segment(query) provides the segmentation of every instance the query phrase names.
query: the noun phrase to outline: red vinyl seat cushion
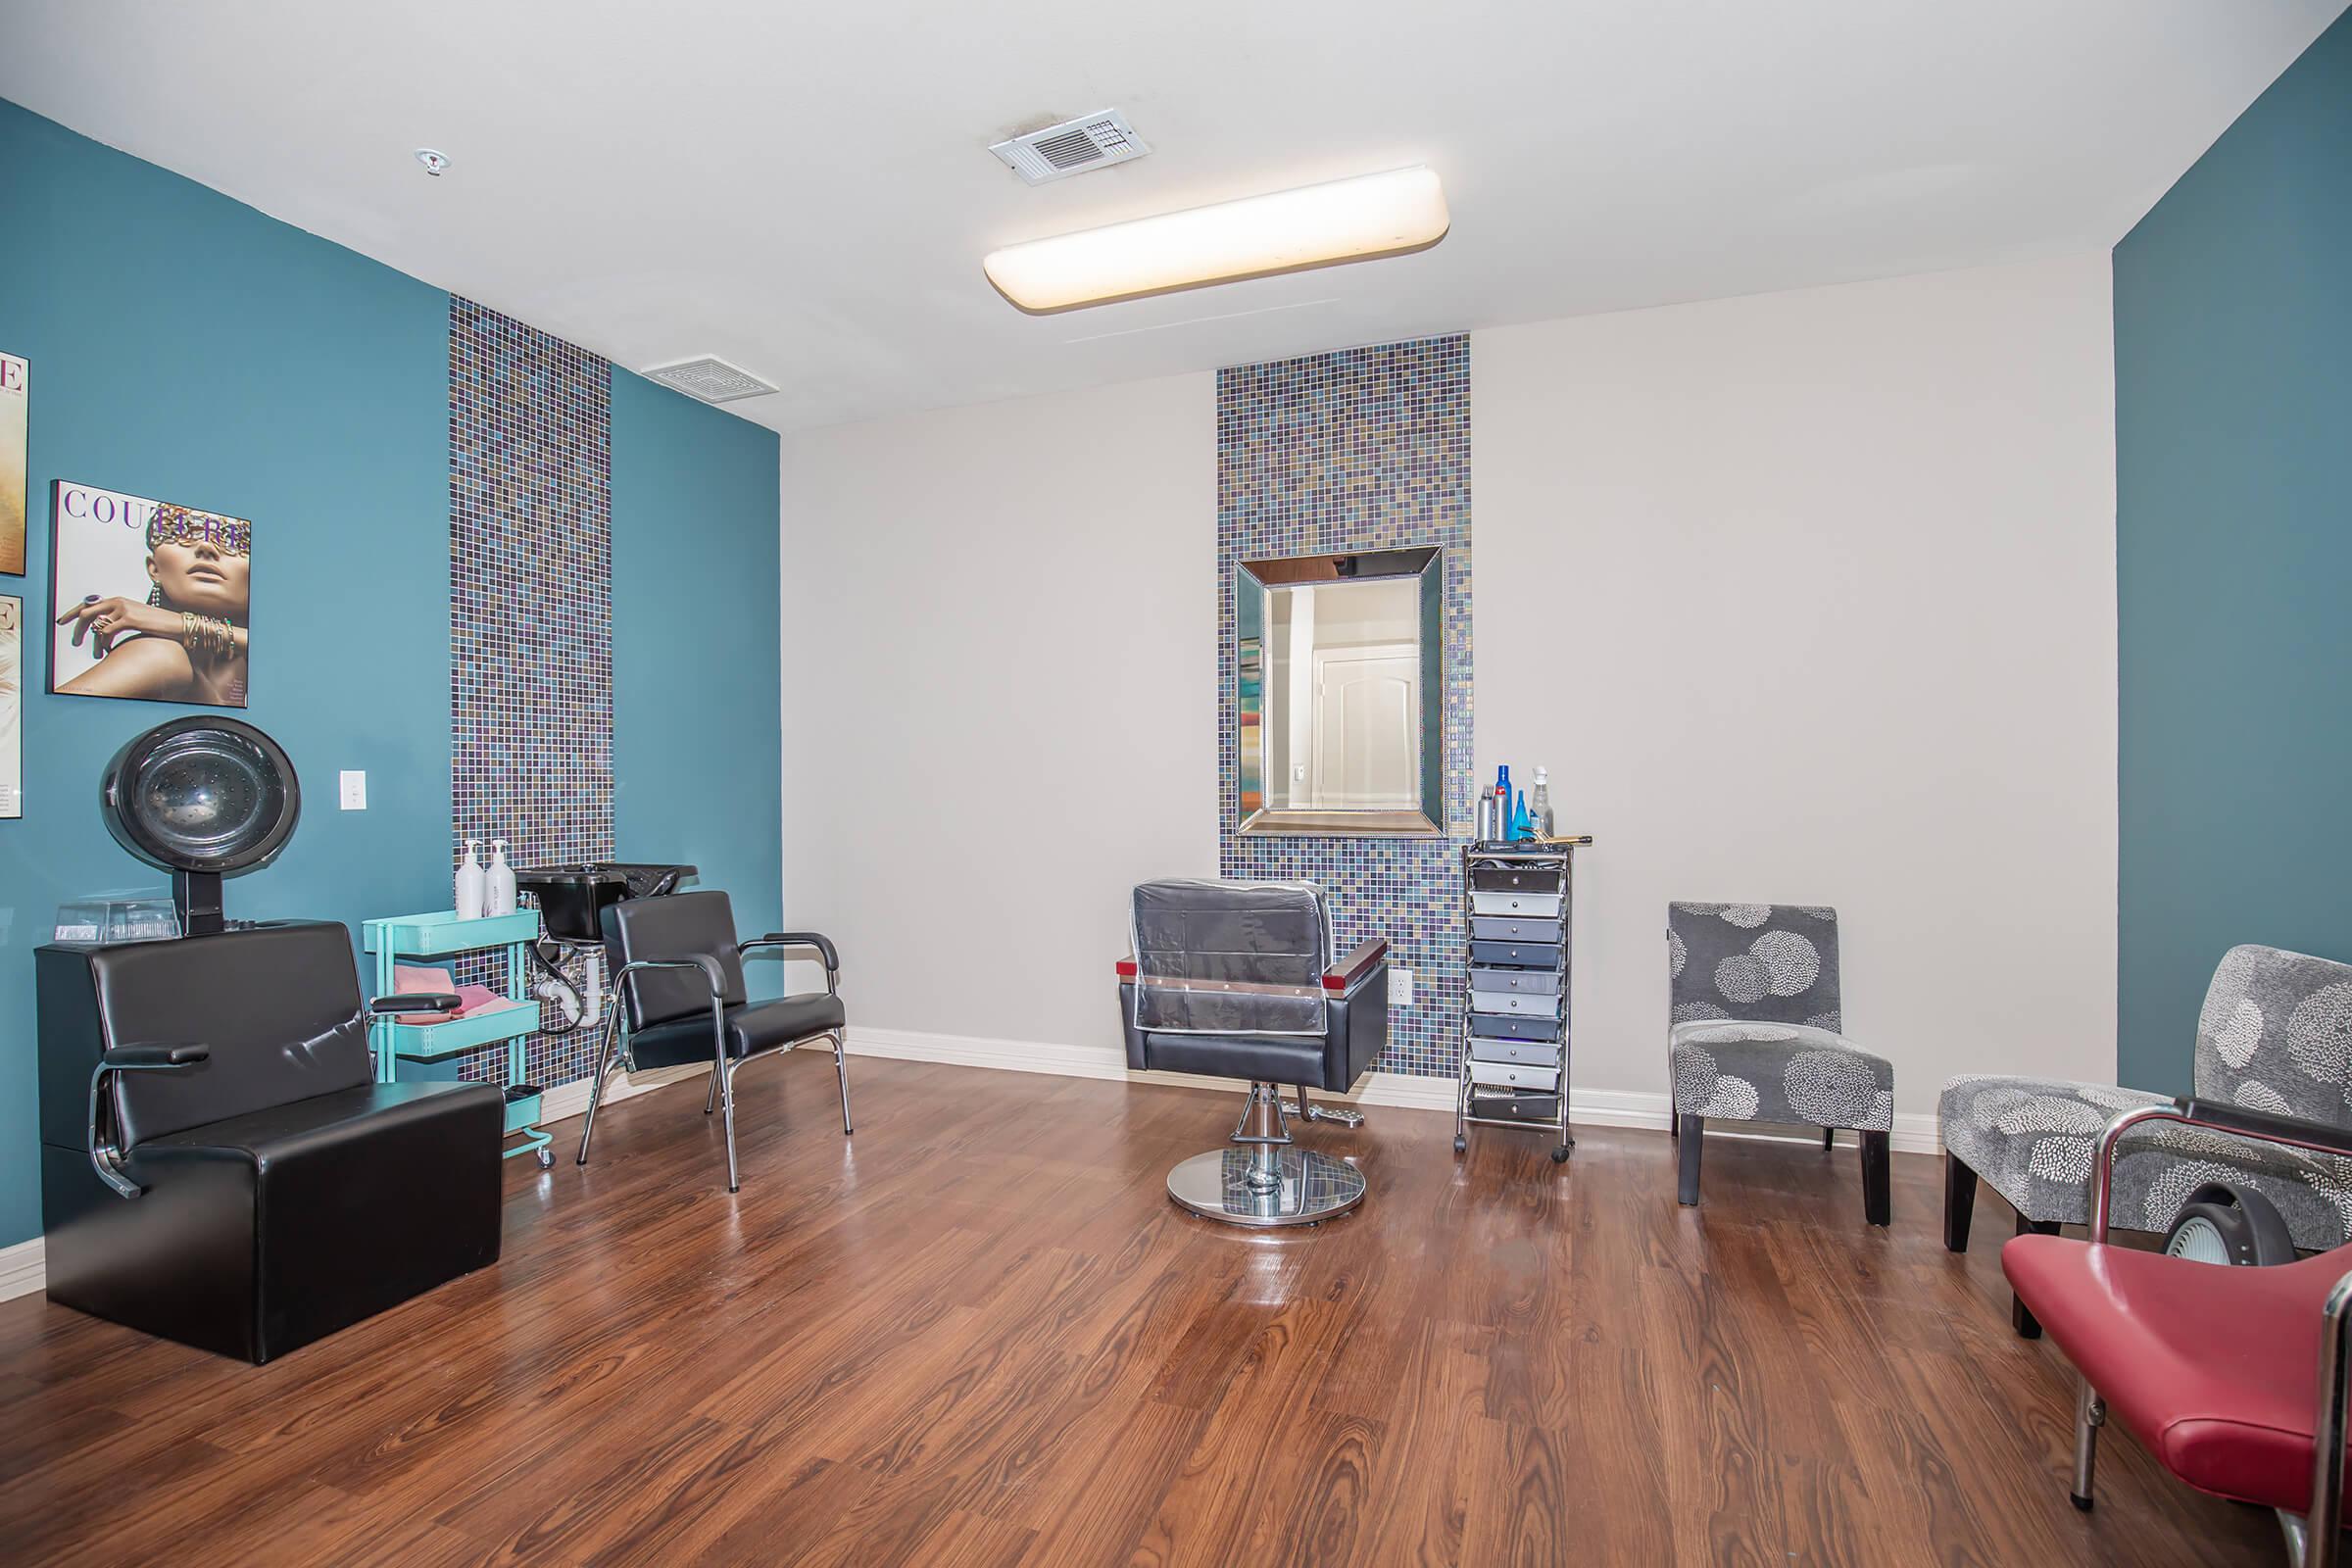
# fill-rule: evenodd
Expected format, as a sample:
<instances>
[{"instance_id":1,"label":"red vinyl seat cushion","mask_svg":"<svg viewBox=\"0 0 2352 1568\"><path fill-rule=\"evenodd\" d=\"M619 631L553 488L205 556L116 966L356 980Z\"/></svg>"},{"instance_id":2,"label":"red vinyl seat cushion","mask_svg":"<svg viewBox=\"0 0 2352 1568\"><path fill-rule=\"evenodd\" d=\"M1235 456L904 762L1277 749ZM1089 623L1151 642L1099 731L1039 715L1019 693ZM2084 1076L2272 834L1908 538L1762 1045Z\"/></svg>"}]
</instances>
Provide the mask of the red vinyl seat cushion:
<instances>
[{"instance_id":1,"label":"red vinyl seat cushion","mask_svg":"<svg viewBox=\"0 0 2352 1568\"><path fill-rule=\"evenodd\" d=\"M2318 1358L2324 1301L2336 1282L2352 1269L2352 1246L2276 1267L2228 1267L2049 1236L2028 1235L2003 1246L2002 1267L2018 1296L2127 1428L2173 1473L2195 1488L2232 1499L2302 1513L2309 1507Z\"/></svg>"}]
</instances>

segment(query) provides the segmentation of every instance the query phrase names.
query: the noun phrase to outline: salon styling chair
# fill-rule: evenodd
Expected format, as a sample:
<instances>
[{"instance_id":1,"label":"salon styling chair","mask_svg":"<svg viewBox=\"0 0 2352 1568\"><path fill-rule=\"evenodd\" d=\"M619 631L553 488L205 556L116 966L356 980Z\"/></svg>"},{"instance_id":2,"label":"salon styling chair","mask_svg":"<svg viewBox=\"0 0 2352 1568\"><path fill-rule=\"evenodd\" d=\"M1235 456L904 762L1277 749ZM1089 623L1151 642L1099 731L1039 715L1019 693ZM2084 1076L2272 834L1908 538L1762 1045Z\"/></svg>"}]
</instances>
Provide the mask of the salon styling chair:
<instances>
[{"instance_id":1,"label":"salon styling chair","mask_svg":"<svg viewBox=\"0 0 2352 1568\"><path fill-rule=\"evenodd\" d=\"M1317 1223L1353 1207L1365 1196L1364 1176L1345 1160L1292 1147L1280 1087L1296 1086L1301 1119L1361 1124L1357 1111L1309 1103L1307 1089L1344 1094L1368 1070L1387 1044L1387 943L1375 938L1340 956L1328 900L1313 883L1173 879L1138 885L1132 901L1132 956L1118 964L1121 1016L1130 1068L1237 1078L1249 1082L1249 1096L1229 1147L1184 1159L1167 1176L1169 1195L1179 1205L1210 1219L1256 1228Z\"/></svg>"},{"instance_id":2,"label":"salon styling chair","mask_svg":"<svg viewBox=\"0 0 2352 1568\"><path fill-rule=\"evenodd\" d=\"M454 1011L455 995L389 996L363 1006L349 931L337 922L287 922L157 942L44 945L36 956L46 1291L50 1300L158 1336L260 1364L497 1260L500 1253L503 1093L479 1082L375 1082L367 1030L373 1012Z\"/></svg>"},{"instance_id":3,"label":"salon styling chair","mask_svg":"<svg viewBox=\"0 0 2352 1568\"><path fill-rule=\"evenodd\" d=\"M713 1066L704 1113L722 1112L729 1193L740 1191L735 1134L734 1076L746 1063L819 1039L830 1039L837 1073L845 1137L853 1132L844 1047L845 1009L838 994L839 958L832 941L814 932L774 933L739 944L729 899L724 892L699 891L608 904L599 914L615 997L605 1041L600 1049L577 1163L586 1165L603 1088L613 1064L634 1072L704 1061ZM825 964L826 991L749 1003L742 957L751 952L770 950L813 950Z\"/></svg>"}]
</instances>

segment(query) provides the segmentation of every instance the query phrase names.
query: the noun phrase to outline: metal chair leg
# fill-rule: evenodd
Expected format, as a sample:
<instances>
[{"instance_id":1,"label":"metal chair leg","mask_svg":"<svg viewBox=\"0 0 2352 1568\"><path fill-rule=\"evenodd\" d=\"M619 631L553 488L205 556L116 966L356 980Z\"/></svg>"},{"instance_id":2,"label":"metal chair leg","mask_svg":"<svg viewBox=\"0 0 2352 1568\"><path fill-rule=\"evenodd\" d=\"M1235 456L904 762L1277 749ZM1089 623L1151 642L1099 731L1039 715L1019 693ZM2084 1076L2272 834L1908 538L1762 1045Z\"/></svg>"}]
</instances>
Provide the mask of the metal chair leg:
<instances>
[{"instance_id":1,"label":"metal chair leg","mask_svg":"<svg viewBox=\"0 0 2352 1568\"><path fill-rule=\"evenodd\" d=\"M2277 1510L2276 1515L2283 1536L2289 1568L2333 1568L2332 1559L2323 1562L2314 1562L2308 1551L2308 1530L2306 1520L2301 1516L2288 1513L2283 1510Z\"/></svg>"},{"instance_id":2,"label":"metal chair leg","mask_svg":"<svg viewBox=\"0 0 2352 1568\"><path fill-rule=\"evenodd\" d=\"M850 1100L846 1070L846 1051L843 1037L837 1032L831 1035L840 1096L841 1100L845 1137L853 1133Z\"/></svg>"},{"instance_id":3,"label":"metal chair leg","mask_svg":"<svg viewBox=\"0 0 2352 1568\"><path fill-rule=\"evenodd\" d=\"M705 1111L706 1116L712 1114L716 1105L719 1083L719 1074L715 1064L707 1092Z\"/></svg>"},{"instance_id":4,"label":"metal chair leg","mask_svg":"<svg viewBox=\"0 0 2352 1568\"><path fill-rule=\"evenodd\" d=\"M734 1120L735 1103L732 1087L734 1072L740 1061L729 1061L721 1071L719 1093L721 1104L728 1176L727 1190L732 1194L740 1191Z\"/></svg>"},{"instance_id":5,"label":"metal chair leg","mask_svg":"<svg viewBox=\"0 0 2352 1568\"><path fill-rule=\"evenodd\" d=\"M605 1042L599 1053L597 1069L585 1117L582 1140L575 1163L581 1166L586 1164L602 1092L616 1054L617 1026L615 1017L610 1014Z\"/></svg>"},{"instance_id":6,"label":"metal chair leg","mask_svg":"<svg viewBox=\"0 0 2352 1568\"><path fill-rule=\"evenodd\" d=\"M2079 1393L2076 1454L2071 1500L2078 1509L2086 1512L2092 1509L2097 1435L2107 1416L2103 1401L2085 1379Z\"/></svg>"}]
</instances>

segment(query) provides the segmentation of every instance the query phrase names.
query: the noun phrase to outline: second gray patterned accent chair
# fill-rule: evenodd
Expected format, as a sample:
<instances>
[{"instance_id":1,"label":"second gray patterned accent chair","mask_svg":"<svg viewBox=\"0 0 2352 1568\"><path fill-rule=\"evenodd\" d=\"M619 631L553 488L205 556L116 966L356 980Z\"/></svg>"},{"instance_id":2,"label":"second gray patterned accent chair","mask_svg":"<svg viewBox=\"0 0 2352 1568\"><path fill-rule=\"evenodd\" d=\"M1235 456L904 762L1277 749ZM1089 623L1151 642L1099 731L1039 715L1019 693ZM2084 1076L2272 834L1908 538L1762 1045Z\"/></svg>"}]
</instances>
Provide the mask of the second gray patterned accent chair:
<instances>
[{"instance_id":1,"label":"second gray patterned accent chair","mask_svg":"<svg viewBox=\"0 0 2352 1568\"><path fill-rule=\"evenodd\" d=\"M2269 947L2245 945L2228 951L2212 976L2194 1038L2195 1098L2352 1129L2352 965ZM2092 1156L2103 1126L2119 1111L2172 1098L2136 1089L2027 1077L1970 1074L1952 1078L1938 1101L1945 1154L1945 1241L1951 1251L1966 1250L1977 1183L1985 1180L2016 1209L2018 1234L2088 1223ZM2128 1132L2118 1147L2111 1192L2113 1227L2167 1231L2194 1189L2209 1180L2250 1185L2277 1205L2300 1250L2328 1250L2352 1239L2352 1161L2199 1128L2156 1122ZM2013 1320L2020 1334L2036 1337L2039 1326L2013 1298Z\"/></svg>"},{"instance_id":2,"label":"second gray patterned accent chair","mask_svg":"<svg viewBox=\"0 0 2352 1568\"><path fill-rule=\"evenodd\" d=\"M1675 1135L1680 1145L1679 1200L1686 1205L1697 1204L1704 1122L1715 1119L1803 1124L1823 1129L1825 1150L1839 1127L1858 1131L1867 1221L1883 1226L1889 1222L1889 1155L1893 1081L1891 1063L1859 1048L1843 1035L1837 912L1824 906L1670 903L1668 920L1669 1042Z\"/></svg>"}]
</instances>

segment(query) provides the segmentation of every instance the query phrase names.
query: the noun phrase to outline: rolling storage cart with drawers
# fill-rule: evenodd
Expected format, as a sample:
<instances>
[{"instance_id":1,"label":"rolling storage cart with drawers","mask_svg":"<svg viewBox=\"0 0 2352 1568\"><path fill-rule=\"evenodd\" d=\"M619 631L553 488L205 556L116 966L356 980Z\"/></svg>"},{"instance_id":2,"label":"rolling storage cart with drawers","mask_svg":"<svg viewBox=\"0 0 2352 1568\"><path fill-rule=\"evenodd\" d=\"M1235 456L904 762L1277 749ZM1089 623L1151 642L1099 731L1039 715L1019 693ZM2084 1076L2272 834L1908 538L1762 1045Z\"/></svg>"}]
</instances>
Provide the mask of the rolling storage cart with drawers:
<instances>
[{"instance_id":1,"label":"rolling storage cart with drawers","mask_svg":"<svg viewBox=\"0 0 2352 1568\"><path fill-rule=\"evenodd\" d=\"M1469 981L1457 1097L1455 1152L1467 1151L1467 1130L1473 1124L1536 1127L1558 1131L1552 1161L1565 1161L1575 1144L1570 1130L1568 1091L1572 858L1574 849L1592 841L1581 838L1473 843L1463 847L1463 896Z\"/></svg>"}]
</instances>

